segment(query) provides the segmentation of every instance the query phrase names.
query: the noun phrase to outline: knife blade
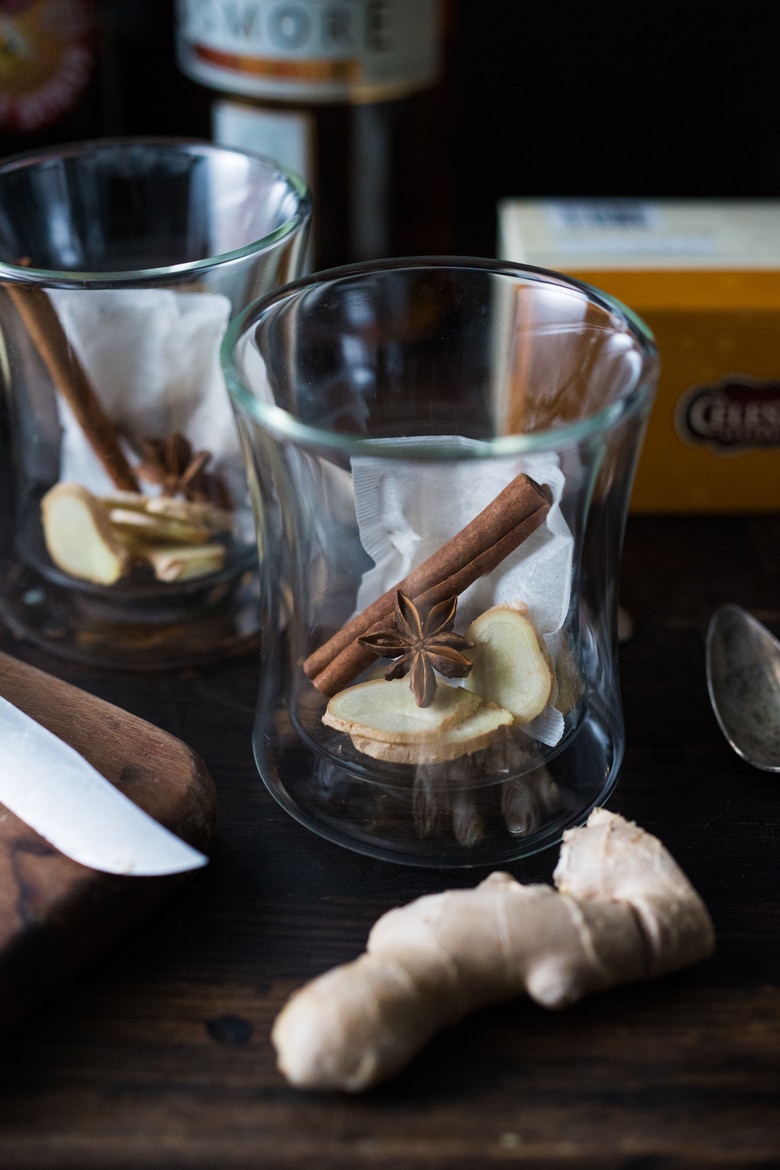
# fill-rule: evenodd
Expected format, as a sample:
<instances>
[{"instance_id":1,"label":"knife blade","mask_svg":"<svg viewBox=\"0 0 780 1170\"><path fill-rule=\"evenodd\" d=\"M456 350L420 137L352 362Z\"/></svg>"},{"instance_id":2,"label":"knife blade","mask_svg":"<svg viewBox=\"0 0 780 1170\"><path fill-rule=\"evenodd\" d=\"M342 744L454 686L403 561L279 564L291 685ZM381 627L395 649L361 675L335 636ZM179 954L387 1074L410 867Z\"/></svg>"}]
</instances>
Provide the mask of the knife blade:
<instances>
[{"instance_id":1,"label":"knife blade","mask_svg":"<svg viewBox=\"0 0 780 1170\"><path fill-rule=\"evenodd\" d=\"M103 872L133 876L158 876L183 872L205 865L209 859L166 829L119 790L71 746L0 695L0 802L60 851L81 864Z\"/></svg>"}]
</instances>

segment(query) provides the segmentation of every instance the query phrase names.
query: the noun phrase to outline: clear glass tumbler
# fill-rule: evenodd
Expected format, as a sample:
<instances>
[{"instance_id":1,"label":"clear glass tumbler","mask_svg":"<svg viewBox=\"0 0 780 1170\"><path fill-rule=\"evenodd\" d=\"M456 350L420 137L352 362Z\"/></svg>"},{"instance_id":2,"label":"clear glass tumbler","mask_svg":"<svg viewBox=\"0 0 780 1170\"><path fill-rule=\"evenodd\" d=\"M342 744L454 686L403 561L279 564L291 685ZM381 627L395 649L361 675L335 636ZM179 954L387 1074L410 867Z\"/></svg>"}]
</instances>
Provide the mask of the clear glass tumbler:
<instances>
[{"instance_id":1,"label":"clear glass tumbler","mask_svg":"<svg viewBox=\"0 0 780 1170\"><path fill-rule=\"evenodd\" d=\"M346 847L386 860L428 866L495 866L552 844L610 795L625 751L616 641L619 560L632 477L656 383L657 357L651 334L631 312L604 294L555 273L474 259L426 258L382 261L312 275L260 299L229 326L222 360L247 459L259 534L264 614L254 750L260 775L278 802L308 828Z\"/></svg>"},{"instance_id":2,"label":"clear glass tumbler","mask_svg":"<svg viewBox=\"0 0 780 1170\"><path fill-rule=\"evenodd\" d=\"M267 158L206 143L159 139L79 143L6 159L0 165L0 427L11 454L3 479L4 544L0 569L0 610L13 631L55 652L92 663L130 667L175 666L227 653L257 633L259 618L255 532L243 461L218 355L228 318L254 299L299 274L312 210L305 183Z\"/></svg>"}]
</instances>

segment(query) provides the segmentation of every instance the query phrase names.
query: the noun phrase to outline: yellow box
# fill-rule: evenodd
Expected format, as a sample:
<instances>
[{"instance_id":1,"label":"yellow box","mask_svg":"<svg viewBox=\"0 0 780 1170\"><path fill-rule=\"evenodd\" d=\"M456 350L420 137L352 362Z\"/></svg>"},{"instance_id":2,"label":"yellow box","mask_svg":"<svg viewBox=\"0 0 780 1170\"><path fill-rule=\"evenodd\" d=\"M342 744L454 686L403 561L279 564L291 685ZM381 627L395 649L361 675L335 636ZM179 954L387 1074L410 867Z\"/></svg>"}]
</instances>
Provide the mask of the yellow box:
<instances>
[{"instance_id":1,"label":"yellow box","mask_svg":"<svg viewBox=\"0 0 780 1170\"><path fill-rule=\"evenodd\" d=\"M661 357L660 383L637 472L630 510L637 512L763 512L780 510L780 200L676 201L579 199L549 200L506 199L498 205L498 257L563 272L615 296L643 318L656 337Z\"/></svg>"}]
</instances>

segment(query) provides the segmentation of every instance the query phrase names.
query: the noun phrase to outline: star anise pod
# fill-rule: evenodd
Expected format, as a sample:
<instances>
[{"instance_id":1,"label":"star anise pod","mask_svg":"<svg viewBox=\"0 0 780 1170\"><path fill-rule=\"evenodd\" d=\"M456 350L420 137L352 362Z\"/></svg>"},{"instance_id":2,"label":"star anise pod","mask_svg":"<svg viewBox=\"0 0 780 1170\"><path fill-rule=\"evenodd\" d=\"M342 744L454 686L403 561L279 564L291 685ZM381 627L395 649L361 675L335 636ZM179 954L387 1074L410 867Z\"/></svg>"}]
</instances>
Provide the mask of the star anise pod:
<instances>
[{"instance_id":1,"label":"star anise pod","mask_svg":"<svg viewBox=\"0 0 780 1170\"><path fill-rule=\"evenodd\" d=\"M205 469L211 457L210 452L206 450L193 453L192 446L187 438L179 432L173 432L164 439L142 438L141 445L143 458L137 472L141 479L160 486L165 497L181 495L187 500L198 501L208 501L222 507L230 508L230 502L226 487L219 476L207 473Z\"/></svg>"},{"instance_id":2,"label":"star anise pod","mask_svg":"<svg viewBox=\"0 0 780 1170\"><path fill-rule=\"evenodd\" d=\"M359 642L379 656L396 660L386 669L385 678L390 680L410 675L410 686L418 706L427 708L433 701L436 690L436 671L448 678L466 678L473 664L460 652L472 647L473 643L452 631L458 599L454 596L431 607L425 612L421 612L411 599L398 589L396 596L393 630L385 630L359 638Z\"/></svg>"}]
</instances>

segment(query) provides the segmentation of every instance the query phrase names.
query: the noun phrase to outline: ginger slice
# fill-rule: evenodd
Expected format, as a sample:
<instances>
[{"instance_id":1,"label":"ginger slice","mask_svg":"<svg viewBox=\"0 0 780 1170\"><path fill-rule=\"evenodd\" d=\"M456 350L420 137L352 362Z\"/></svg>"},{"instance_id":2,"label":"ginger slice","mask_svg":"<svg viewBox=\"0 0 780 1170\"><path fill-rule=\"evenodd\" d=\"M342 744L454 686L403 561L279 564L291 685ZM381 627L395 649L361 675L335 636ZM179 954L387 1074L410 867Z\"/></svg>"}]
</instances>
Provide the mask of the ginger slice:
<instances>
[{"instance_id":1,"label":"ginger slice","mask_svg":"<svg viewBox=\"0 0 780 1170\"><path fill-rule=\"evenodd\" d=\"M213 533L230 531L233 526L233 516L229 511L207 501L193 500L185 500L163 496L146 498L145 510L148 514L164 516L171 519L203 526Z\"/></svg>"},{"instance_id":2,"label":"ginger slice","mask_svg":"<svg viewBox=\"0 0 780 1170\"><path fill-rule=\"evenodd\" d=\"M132 540L169 544L176 543L184 545L205 544L213 533L209 528L200 524L168 516L152 514L132 508L110 507L108 511L108 518L112 526Z\"/></svg>"},{"instance_id":3,"label":"ginger slice","mask_svg":"<svg viewBox=\"0 0 780 1170\"><path fill-rule=\"evenodd\" d=\"M513 717L510 713L484 701L480 695L439 682L432 704L420 708L405 681L379 679L355 685L331 698L323 718L323 723L349 735L356 749L377 760L408 764L429 764L446 762L486 747L504 727L513 725Z\"/></svg>"},{"instance_id":4,"label":"ginger slice","mask_svg":"<svg viewBox=\"0 0 780 1170\"><path fill-rule=\"evenodd\" d=\"M151 517L162 517L172 521L206 530L210 533L231 531L233 524L233 518L230 512L208 501L182 499L163 496L149 496L139 492L117 491L98 497L100 502L109 512L115 510L126 511Z\"/></svg>"},{"instance_id":5,"label":"ginger slice","mask_svg":"<svg viewBox=\"0 0 780 1170\"><path fill-rule=\"evenodd\" d=\"M143 512L150 498L139 492L125 491L114 491L109 494L102 494L97 498L99 502L105 509L118 508L130 509Z\"/></svg>"},{"instance_id":6,"label":"ginger slice","mask_svg":"<svg viewBox=\"0 0 780 1170\"><path fill-rule=\"evenodd\" d=\"M229 531L232 527L232 519L229 513L207 502L145 496L139 493L122 492L99 498L114 532L122 541L133 559L151 565L157 580L168 583L197 579L218 571L224 566L226 555L225 545L210 539L218 533Z\"/></svg>"},{"instance_id":7,"label":"ginger slice","mask_svg":"<svg viewBox=\"0 0 780 1170\"><path fill-rule=\"evenodd\" d=\"M338 730L388 743L401 744L417 744L432 741L445 732L459 725L482 706L481 696L441 683L437 687L433 702L428 707L419 707L405 679L391 680L377 679L355 685L339 692L330 699L323 720L326 725Z\"/></svg>"},{"instance_id":8,"label":"ginger slice","mask_svg":"<svg viewBox=\"0 0 780 1170\"><path fill-rule=\"evenodd\" d=\"M353 744L358 750L375 759L387 762L421 765L445 763L488 747L500 733L513 724L511 713L491 704L482 704L476 711L461 723L427 740L402 743L389 741L362 735L354 730L350 733Z\"/></svg>"},{"instance_id":9,"label":"ginger slice","mask_svg":"<svg viewBox=\"0 0 780 1170\"><path fill-rule=\"evenodd\" d=\"M130 571L131 559L121 540L116 535L98 499L79 483L62 482L50 489L42 499L41 508L45 543L50 556L56 565L72 576L100 585L112 585Z\"/></svg>"},{"instance_id":10,"label":"ginger slice","mask_svg":"<svg viewBox=\"0 0 780 1170\"><path fill-rule=\"evenodd\" d=\"M473 621L466 632L466 637L474 643L474 648L466 653L473 663L472 669L465 681L466 688L479 694L486 700L511 712L517 722L526 723L539 715L549 701L553 690L554 676L546 649L534 626L522 609L499 604L486 611Z\"/></svg>"},{"instance_id":11,"label":"ginger slice","mask_svg":"<svg viewBox=\"0 0 780 1170\"><path fill-rule=\"evenodd\" d=\"M171 582L191 580L219 571L223 567L226 551L224 545L215 543L200 545L163 545L144 549L142 554L144 558L152 567L156 578L164 582Z\"/></svg>"}]
</instances>

